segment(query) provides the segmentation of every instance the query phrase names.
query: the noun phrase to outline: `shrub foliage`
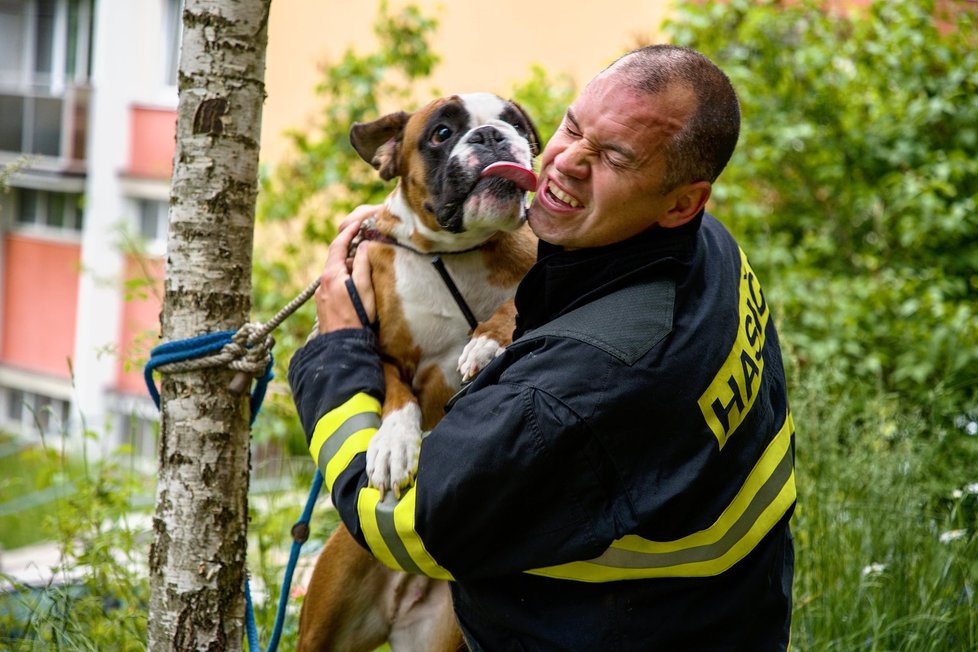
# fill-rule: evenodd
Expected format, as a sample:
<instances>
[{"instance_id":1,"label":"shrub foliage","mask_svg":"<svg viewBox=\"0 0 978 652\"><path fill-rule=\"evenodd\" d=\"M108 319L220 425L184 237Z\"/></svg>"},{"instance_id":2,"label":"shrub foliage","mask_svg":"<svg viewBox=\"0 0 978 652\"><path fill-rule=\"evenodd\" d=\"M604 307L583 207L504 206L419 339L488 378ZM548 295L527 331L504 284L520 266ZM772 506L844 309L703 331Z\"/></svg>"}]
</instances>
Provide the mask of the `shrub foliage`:
<instances>
[{"instance_id":1,"label":"shrub foliage","mask_svg":"<svg viewBox=\"0 0 978 652\"><path fill-rule=\"evenodd\" d=\"M811 2L733 0L727 3L684 3L667 27L676 43L699 49L722 64L741 96L744 130L736 153L713 201L718 215L753 244L750 252L782 303L781 315L800 363L815 363L831 372L825 380L840 391L853 382L877 384L913 403L932 402L936 388L951 395L954 410L964 410L978 383L978 134L978 14L965 3L942 3L940 12L932 0L885 0L849 14L822 10Z\"/></svg>"}]
</instances>

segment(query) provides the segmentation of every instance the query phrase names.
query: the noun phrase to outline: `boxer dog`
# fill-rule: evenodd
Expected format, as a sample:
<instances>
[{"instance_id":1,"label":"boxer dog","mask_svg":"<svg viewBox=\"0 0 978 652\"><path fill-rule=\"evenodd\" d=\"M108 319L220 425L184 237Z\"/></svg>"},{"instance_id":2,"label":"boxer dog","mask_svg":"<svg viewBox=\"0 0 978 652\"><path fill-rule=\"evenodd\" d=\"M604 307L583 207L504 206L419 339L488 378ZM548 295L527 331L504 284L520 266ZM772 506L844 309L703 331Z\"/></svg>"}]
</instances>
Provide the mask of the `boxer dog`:
<instances>
[{"instance_id":1,"label":"boxer dog","mask_svg":"<svg viewBox=\"0 0 978 652\"><path fill-rule=\"evenodd\" d=\"M366 451L369 483L381 491L400 492L412 482L417 468L422 432L432 429L444 414L444 405L465 379L472 376L510 343L515 312L512 302L517 284L535 260L537 243L525 223L527 193L536 189L536 178L530 167L540 148L536 126L518 105L485 92L440 98L413 113L397 112L368 123L354 124L349 135L354 149L387 180L399 179L377 216L361 230L361 236L375 241L367 249L375 292L386 389L381 425ZM454 615L446 582L390 570L364 551L341 524L328 541L314 568L300 616L298 651L371 651L388 640L393 651L447 652L465 648ZM438 255L479 326L473 332L463 311L430 260Z\"/></svg>"}]
</instances>

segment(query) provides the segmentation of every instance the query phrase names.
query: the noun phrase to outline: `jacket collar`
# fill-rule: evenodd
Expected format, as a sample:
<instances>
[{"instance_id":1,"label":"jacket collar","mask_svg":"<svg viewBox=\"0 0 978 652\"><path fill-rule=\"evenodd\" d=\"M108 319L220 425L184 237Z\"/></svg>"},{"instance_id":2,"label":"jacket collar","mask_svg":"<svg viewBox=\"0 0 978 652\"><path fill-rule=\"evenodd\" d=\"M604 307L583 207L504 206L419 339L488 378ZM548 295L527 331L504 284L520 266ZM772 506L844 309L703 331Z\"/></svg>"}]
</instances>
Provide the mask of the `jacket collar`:
<instances>
[{"instance_id":1,"label":"jacket collar","mask_svg":"<svg viewBox=\"0 0 978 652\"><path fill-rule=\"evenodd\" d=\"M664 263L686 260L692 253L703 216L703 211L687 224L671 229L654 227L627 240L602 247L567 251L560 247L541 241L538 247L538 260L521 283L516 294L517 320L516 336L527 330L537 327L578 306L632 282L636 277L647 275L651 267L658 267Z\"/></svg>"}]
</instances>

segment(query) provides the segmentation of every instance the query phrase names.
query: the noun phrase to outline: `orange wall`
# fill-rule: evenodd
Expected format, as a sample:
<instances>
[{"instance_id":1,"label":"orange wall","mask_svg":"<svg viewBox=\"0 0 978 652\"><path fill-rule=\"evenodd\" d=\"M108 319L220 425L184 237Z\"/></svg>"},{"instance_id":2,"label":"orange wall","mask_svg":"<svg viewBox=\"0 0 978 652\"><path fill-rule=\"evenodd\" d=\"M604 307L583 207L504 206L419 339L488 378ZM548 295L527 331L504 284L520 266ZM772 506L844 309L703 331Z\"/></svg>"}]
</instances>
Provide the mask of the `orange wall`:
<instances>
[{"instance_id":1,"label":"orange wall","mask_svg":"<svg viewBox=\"0 0 978 652\"><path fill-rule=\"evenodd\" d=\"M126 173L132 176L155 179L169 179L172 172L172 165L175 148L175 128L176 114L175 110L135 106L131 110L131 136L129 165Z\"/></svg>"},{"instance_id":2,"label":"orange wall","mask_svg":"<svg viewBox=\"0 0 978 652\"><path fill-rule=\"evenodd\" d=\"M73 355L80 268L80 245L39 239L19 234L9 234L4 238L5 260L3 302L4 327L0 341L0 361L16 367L66 378L70 377L67 359Z\"/></svg>"},{"instance_id":3,"label":"orange wall","mask_svg":"<svg viewBox=\"0 0 978 652\"><path fill-rule=\"evenodd\" d=\"M442 58L429 82L418 87L413 106L431 97L432 86L446 93L486 91L509 94L515 84L527 81L532 65L539 64L551 74L567 73L581 86L620 54L638 45L655 41L671 0L615 0L611 2L568 2L564 0L494 0L490 2L448 2L436 0L390 0L391 14L408 4L418 5L426 16L438 18L439 26L430 46ZM378 13L379 0L278 0L272 3L265 76L267 97L262 116L261 162L273 165L288 157L291 142L282 136L288 130L311 133L323 107L314 90L323 77L321 65L337 62L348 47L363 56L378 47L372 27Z\"/></svg>"},{"instance_id":4,"label":"orange wall","mask_svg":"<svg viewBox=\"0 0 978 652\"><path fill-rule=\"evenodd\" d=\"M126 288L133 288L133 296L127 298L122 307L119 350L116 381L116 389L126 393L144 395L146 391L142 373L143 366L148 358L149 350L159 343L161 301L163 290L163 259L145 260L145 270L133 256L127 256L125 272ZM147 273L152 279L153 286L143 285Z\"/></svg>"}]
</instances>

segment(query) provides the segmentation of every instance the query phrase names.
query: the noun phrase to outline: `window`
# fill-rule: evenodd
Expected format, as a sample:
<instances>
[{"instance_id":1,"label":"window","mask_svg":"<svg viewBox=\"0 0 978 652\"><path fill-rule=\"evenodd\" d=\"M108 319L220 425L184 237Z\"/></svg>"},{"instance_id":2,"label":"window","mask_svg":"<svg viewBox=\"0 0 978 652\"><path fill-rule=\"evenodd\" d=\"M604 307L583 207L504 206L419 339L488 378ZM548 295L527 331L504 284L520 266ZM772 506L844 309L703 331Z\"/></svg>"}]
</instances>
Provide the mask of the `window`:
<instances>
[{"instance_id":1,"label":"window","mask_svg":"<svg viewBox=\"0 0 978 652\"><path fill-rule=\"evenodd\" d=\"M89 0L69 0L67 10L67 42L65 62L65 72L68 79L78 82L90 80L91 74L91 48L93 32L92 6Z\"/></svg>"},{"instance_id":2,"label":"window","mask_svg":"<svg viewBox=\"0 0 978 652\"><path fill-rule=\"evenodd\" d=\"M0 86L41 89L54 93L60 92L66 82L85 82L90 78L92 22L92 0L0 0Z\"/></svg>"},{"instance_id":3,"label":"window","mask_svg":"<svg viewBox=\"0 0 978 652\"><path fill-rule=\"evenodd\" d=\"M0 0L0 84L14 85L19 83L26 74L27 50L27 3L17 0Z\"/></svg>"},{"instance_id":4,"label":"window","mask_svg":"<svg viewBox=\"0 0 978 652\"><path fill-rule=\"evenodd\" d=\"M119 441L130 446L135 459L151 461L156 460L157 444L159 437L160 425L158 420L145 418L134 413L129 415L118 415L118 425L121 435Z\"/></svg>"},{"instance_id":5,"label":"window","mask_svg":"<svg viewBox=\"0 0 978 652\"><path fill-rule=\"evenodd\" d=\"M165 253L168 230L168 212L169 206L167 201L141 198L132 200L135 208L134 214L136 220L133 226L145 245L146 252L154 256L161 256Z\"/></svg>"},{"instance_id":6,"label":"window","mask_svg":"<svg viewBox=\"0 0 978 652\"><path fill-rule=\"evenodd\" d=\"M16 389L8 389L9 399L7 402L7 408L6 421L14 421L19 423L23 417L25 399L24 392Z\"/></svg>"},{"instance_id":7,"label":"window","mask_svg":"<svg viewBox=\"0 0 978 652\"><path fill-rule=\"evenodd\" d=\"M26 229L48 230L55 232L80 232L83 227L83 213L80 206L81 198L80 194L51 192L20 188L15 190L16 214L16 226Z\"/></svg>"},{"instance_id":8,"label":"window","mask_svg":"<svg viewBox=\"0 0 978 652\"><path fill-rule=\"evenodd\" d=\"M0 95L0 116L4 116L0 123L0 151L18 152L23 151L25 103L26 97L10 95ZM0 44L2 44L2 35L0 35Z\"/></svg>"},{"instance_id":9,"label":"window","mask_svg":"<svg viewBox=\"0 0 978 652\"><path fill-rule=\"evenodd\" d=\"M86 122L87 93L77 85L88 83L91 68L92 16L92 0L0 0L0 140L0 150L49 156L83 158L83 149L79 149L74 141ZM68 93L69 87L74 87L75 93ZM72 129L72 133L64 134L66 128Z\"/></svg>"},{"instance_id":10,"label":"window","mask_svg":"<svg viewBox=\"0 0 978 652\"><path fill-rule=\"evenodd\" d=\"M50 78L54 69L53 62L53 50L55 39L55 19L56 9L54 0L36 0L34 36L34 71L38 79Z\"/></svg>"},{"instance_id":11,"label":"window","mask_svg":"<svg viewBox=\"0 0 978 652\"><path fill-rule=\"evenodd\" d=\"M0 426L22 435L29 435L33 434L46 435L67 434L70 415L70 402L61 399L16 388L0 386L0 403L4 404L0 412Z\"/></svg>"}]
</instances>

